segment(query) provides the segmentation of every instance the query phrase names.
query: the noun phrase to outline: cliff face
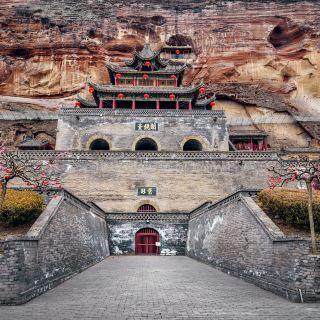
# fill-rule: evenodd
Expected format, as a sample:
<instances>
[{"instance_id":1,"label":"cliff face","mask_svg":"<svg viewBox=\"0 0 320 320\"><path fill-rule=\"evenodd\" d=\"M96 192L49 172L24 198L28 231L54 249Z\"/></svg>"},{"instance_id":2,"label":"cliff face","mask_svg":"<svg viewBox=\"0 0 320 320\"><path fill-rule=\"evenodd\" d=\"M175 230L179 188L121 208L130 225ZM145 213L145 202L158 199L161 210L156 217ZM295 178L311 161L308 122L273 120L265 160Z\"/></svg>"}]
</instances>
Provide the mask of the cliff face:
<instances>
[{"instance_id":1,"label":"cliff face","mask_svg":"<svg viewBox=\"0 0 320 320\"><path fill-rule=\"evenodd\" d=\"M118 62L130 57L133 50L142 46L145 36L149 34L152 42L159 46L165 42L173 44L192 44L197 55L193 68L186 73L185 83L203 80L214 84L234 82L242 84L256 85L270 92L280 94L291 100L292 105L298 109L304 104L304 109L313 110L320 96L320 3L316 1L225 1L218 0L168 1L161 0L137 1L46 0L9 1L0 0L1 7L0 18L0 95L46 98L63 97L69 96L83 89L87 78L91 77L100 82L108 82L108 77L104 66L107 59Z\"/></svg>"}]
</instances>

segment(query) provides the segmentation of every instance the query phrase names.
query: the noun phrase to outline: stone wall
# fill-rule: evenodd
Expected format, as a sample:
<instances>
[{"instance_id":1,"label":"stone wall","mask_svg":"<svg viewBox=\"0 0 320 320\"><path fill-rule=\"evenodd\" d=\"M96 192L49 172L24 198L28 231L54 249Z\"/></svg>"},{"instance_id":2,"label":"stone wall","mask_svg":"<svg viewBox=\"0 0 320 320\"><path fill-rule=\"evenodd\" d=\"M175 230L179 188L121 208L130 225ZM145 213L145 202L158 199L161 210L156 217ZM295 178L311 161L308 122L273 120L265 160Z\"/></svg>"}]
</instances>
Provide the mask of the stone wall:
<instances>
[{"instance_id":1,"label":"stone wall","mask_svg":"<svg viewBox=\"0 0 320 320\"><path fill-rule=\"evenodd\" d=\"M3 250L0 254L0 267L1 271L0 286L0 304L21 304L43 293L106 257L109 253L106 225L103 211L93 204L89 206L68 192L64 190L58 195L53 197L44 211L24 237L14 237L5 239L1 244Z\"/></svg>"},{"instance_id":2,"label":"stone wall","mask_svg":"<svg viewBox=\"0 0 320 320\"><path fill-rule=\"evenodd\" d=\"M320 285L319 281L320 271L320 256L310 256L310 242L305 239L286 237L259 207L247 192L238 192L214 204L208 203L191 213L189 225L187 245L187 255L204 262L233 275L240 277L259 286L296 302L320 301Z\"/></svg>"},{"instance_id":3,"label":"stone wall","mask_svg":"<svg viewBox=\"0 0 320 320\"><path fill-rule=\"evenodd\" d=\"M35 159L56 159L58 167L61 164L63 186L86 201L93 201L108 212L135 212L141 204L148 203L158 208L157 212L188 212L206 201L216 201L239 189L246 187L261 189L267 186L269 173L267 168L278 160L277 154L265 152L258 153L252 152L118 152L114 151L108 152L92 152L88 151L76 152L51 152L20 152L19 155L24 158ZM138 187L157 187L157 192L155 196L138 195Z\"/></svg>"},{"instance_id":4,"label":"stone wall","mask_svg":"<svg viewBox=\"0 0 320 320\"><path fill-rule=\"evenodd\" d=\"M226 124L226 119L222 110L218 111L208 111L202 110L190 112L191 111L161 110L118 110L114 111L106 109L62 109L61 116L58 121L58 128L56 150L88 150L92 142L96 139L103 139L107 141L111 150L124 151L135 150L135 146L138 141L143 138L151 138L157 143L159 151L182 151L184 143L190 139L197 139L202 145L203 150L208 151L226 151L229 149L228 144L228 136ZM137 130L136 126L143 123L151 124L156 123L159 128L155 131L151 130Z\"/></svg>"},{"instance_id":5,"label":"stone wall","mask_svg":"<svg viewBox=\"0 0 320 320\"><path fill-rule=\"evenodd\" d=\"M135 213L129 214L108 214L107 219L110 253L115 255L122 254L135 254L135 236L136 232L143 228L152 228L159 232L160 238L160 249L159 254L164 255L185 255L189 215L187 214L165 214L157 213L153 214L149 213Z\"/></svg>"}]
</instances>

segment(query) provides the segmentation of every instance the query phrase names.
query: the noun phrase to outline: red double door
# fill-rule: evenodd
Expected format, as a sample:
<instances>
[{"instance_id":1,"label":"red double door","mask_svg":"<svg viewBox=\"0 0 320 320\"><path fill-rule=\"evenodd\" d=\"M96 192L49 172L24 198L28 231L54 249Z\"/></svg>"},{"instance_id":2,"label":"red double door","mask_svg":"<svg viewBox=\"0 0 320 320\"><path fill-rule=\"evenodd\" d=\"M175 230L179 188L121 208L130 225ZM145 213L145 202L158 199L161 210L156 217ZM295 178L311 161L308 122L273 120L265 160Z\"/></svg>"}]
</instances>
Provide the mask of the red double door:
<instances>
[{"instance_id":1,"label":"red double door","mask_svg":"<svg viewBox=\"0 0 320 320\"><path fill-rule=\"evenodd\" d=\"M157 241L158 243L160 238L159 233L155 230L151 228L143 228L136 233L135 238L135 254L138 255L153 255L158 254L159 247L155 245Z\"/></svg>"}]
</instances>

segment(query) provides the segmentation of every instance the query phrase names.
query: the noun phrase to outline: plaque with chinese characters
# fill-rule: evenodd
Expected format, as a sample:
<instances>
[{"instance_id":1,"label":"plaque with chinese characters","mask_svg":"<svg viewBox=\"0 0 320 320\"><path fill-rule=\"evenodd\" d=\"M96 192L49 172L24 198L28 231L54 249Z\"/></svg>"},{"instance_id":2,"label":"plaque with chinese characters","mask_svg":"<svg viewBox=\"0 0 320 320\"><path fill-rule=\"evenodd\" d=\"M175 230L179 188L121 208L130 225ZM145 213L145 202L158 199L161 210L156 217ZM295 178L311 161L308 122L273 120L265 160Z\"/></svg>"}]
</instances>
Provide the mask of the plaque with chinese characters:
<instances>
[{"instance_id":1,"label":"plaque with chinese characters","mask_svg":"<svg viewBox=\"0 0 320 320\"><path fill-rule=\"evenodd\" d=\"M156 122L136 122L135 125L135 130L138 131L158 131L158 123Z\"/></svg>"},{"instance_id":2,"label":"plaque with chinese characters","mask_svg":"<svg viewBox=\"0 0 320 320\"><path fill-rule=\"evenodd\" d=\"M138 190L138 196L155 196L156 194L156 187L139 187Z\"/></svg>"}]
</instances>

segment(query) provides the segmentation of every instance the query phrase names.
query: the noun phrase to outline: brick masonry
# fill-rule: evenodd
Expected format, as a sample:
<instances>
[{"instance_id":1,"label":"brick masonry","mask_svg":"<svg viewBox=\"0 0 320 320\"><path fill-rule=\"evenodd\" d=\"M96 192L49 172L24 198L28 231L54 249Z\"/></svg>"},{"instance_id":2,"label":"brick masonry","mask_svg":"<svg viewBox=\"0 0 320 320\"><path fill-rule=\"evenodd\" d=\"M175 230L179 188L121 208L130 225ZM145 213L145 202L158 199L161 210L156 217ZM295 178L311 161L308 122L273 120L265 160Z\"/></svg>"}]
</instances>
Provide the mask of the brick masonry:
<instances>
[{"instance_id":1,"label":"brick masonry","mask_svg":"<svg viewBox=\"0 0 320 320\"><path fill-rule=\"evenodd\" d=\"M303 239L286 237L258 206L252 198L244 192L238 192L214 204L207 204L192 212L189 224L187 247L187 255L211 265L226 272L242 278L259 286L296 302L320 301L320 256L310 256L310 241Z\"/></svg>"},{"instance_id":2,"label":"brick masonry","mask_svg":"<svg viewBox=\"0 0 320 320\"><path fill-rule=\"evenodd\" d=\"M0 304L21 304L50 289L83 270L105 258L109 253L106 225L104 213L101 209L93 204L89 206L65 190L50 201L42 214L24 237L13 237L1 242L2 251L0 255Z\"/></svg>"},{"instance_id":3,"label":"brick masonry","mask_svg":"<svg viewBox=\"0 0 320 320\"><path fill-rule=\"evenodd\" d=\"M135 254L135 236L136 232L143 228L153 228L160 234L160 249L159 254L164 255L185 255L185 251L187 236L188 224L189 216L186 214L162 214L156 213L152 215L145 214L145 219L142 214L133 213L129 214L114 215L116 214L107 215L107 221L109 240L110 252L115 255L128 254ZM135 214L137 217L133 218Z\"/></svg>"},{"instance_id":4,"label":"brick masonry","mask_svg":"<svg viewBox=\"0 0 320 320\"><path fill-rule=\"evenodd\" d=\"M185 112L181 110L180 112L164 110L157 111L153 110L144 111L137 110L133 112L129 110L119 110L115 111L104 109L88 109L74 110L67 109L62 111L58 121L58 132L57 137L56 150L88 150L92 141L99 138L106 140L109 144L110 150L117 151L126 151L135 150L135 146L138 140L147 137L153 139L157 143L158 151L182 151L184 143L189 139L197 139L202 145L204 151L226 151L229 149L228 144L228 135L225 117L223 111ZM136 130L136 124L141 123L158 123L158 131L146 131Z\"/></svg>"}]
</instances>

